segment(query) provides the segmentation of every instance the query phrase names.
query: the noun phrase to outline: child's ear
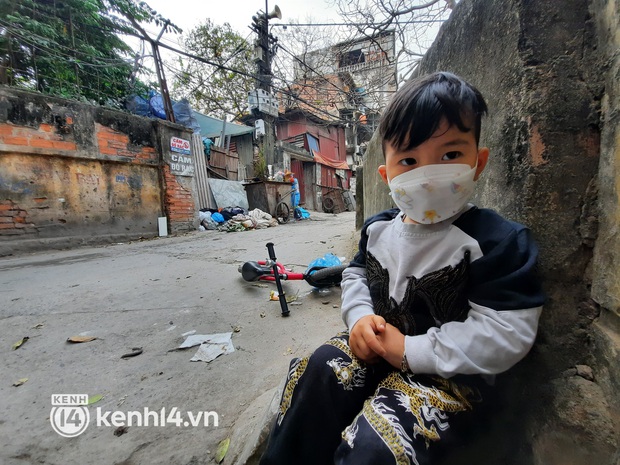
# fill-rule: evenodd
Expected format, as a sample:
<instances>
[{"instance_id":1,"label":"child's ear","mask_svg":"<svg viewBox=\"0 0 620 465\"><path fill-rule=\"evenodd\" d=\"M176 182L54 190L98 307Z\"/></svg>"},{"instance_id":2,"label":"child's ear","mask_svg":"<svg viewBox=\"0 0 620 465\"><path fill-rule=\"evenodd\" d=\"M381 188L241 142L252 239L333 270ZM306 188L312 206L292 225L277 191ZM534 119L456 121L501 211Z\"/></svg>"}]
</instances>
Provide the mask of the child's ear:
<instances>
[{"instance_id":1,"label":"child's ear","mask_svg":"<svg viewBox=\"0 0 620 465\"><path fill-rule=\"evenodd\" d=\"M478 157L476 173L473 181L477 181L482 172L486 166L486 165L488 161L489 153L489 149L486 147L484 147L478 150Z\"/></svg>"},{"instance_id":2,"label":"child's ear","mask_svg":"<svg viewBox=\"0 0 620 465\"><path fill-rule=\"evenodd\" d=\"M378 171L381 177L386 184L388 184L388 181L386 169L386 165L381 165L378 167Z\"/></svg>"}]
</instances>

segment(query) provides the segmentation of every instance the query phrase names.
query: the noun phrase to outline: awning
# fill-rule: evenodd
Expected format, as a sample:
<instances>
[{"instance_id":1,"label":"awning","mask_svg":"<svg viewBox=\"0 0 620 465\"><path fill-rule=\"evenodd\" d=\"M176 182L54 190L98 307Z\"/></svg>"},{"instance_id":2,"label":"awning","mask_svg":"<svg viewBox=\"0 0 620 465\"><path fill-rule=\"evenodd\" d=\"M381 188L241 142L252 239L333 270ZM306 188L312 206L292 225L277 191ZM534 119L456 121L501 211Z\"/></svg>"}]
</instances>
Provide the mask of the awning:
<instances>
[{"instance_id":1,"label":"awning","mask_svg":"<svg viewBox=\"0 0 620 465\"><path fill-rule=\"evenodd\" d=\"M192 114L200 126L200 133L202 137L220 137L224 124L222 120L208 116L196 111L192 111ZM254 132L254 127L249 126L245 126L230 122L225 123L226 136L236 136L246 134L250 134Z\"/></svg>"},{"instance_id":2,"label":"awning","mask_svg":"<svg viewBox=\"0 0 620 465\"><path fill-rule=\"evenodd\" d=\"M315 161L321 164L332 167L338 169L350 170L350 168L346 161L336 160L330 159L324 156L319 152L311 149Z\"/></svg>"}]
</instances>

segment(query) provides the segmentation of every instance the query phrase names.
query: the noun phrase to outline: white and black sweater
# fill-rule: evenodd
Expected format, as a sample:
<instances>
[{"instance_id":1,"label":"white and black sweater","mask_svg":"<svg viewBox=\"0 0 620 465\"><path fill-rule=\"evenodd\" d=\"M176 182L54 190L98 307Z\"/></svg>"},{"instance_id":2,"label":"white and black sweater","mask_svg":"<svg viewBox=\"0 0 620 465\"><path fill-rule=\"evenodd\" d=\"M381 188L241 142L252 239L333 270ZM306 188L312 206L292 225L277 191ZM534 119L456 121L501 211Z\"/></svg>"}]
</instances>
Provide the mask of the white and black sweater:
<instances>
[{"instance_id":1,"label":"white and black sweater","mask_svg":"<svg viewBox=\"0 0 620 465\"><path fill-rule=\"evenodd\" d=\"M525 226L504 219L495 212L470 205L466 211L450 220L430 225L404 223L399 209L385 211L367 220L362 230L359 251L343 274L342 289L342 316L349 330L361 317L375 313L380 315L406 335L405 344L407 359L412 373L437 374L446 378L458 374L493 375L507 370L524 357L533 345L544 297L536 271L537 248Z\"/></svg>"}]
</instances>

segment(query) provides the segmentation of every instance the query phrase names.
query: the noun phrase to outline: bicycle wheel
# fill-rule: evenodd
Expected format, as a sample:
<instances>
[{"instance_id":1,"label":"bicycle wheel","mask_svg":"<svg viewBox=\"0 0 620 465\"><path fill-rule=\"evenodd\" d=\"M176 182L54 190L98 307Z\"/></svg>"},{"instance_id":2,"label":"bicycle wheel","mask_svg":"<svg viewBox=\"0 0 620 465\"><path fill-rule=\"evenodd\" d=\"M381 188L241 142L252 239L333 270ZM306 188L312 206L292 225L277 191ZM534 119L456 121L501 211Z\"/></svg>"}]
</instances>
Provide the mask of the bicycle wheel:
<instances>
[{"instance_id":1,"label":"bicycle wheel","mask_svg":"<svg viewBox=\"0 0 620 465\"><path fill-rule=\"evenodd\" d=\"M325 198L324 198L322 203L323 211L326 213L331 213L333 212L335 207L335 203L333 199L328 197L327 197Z\"/></svg>"},{"instance_id":2,"label":"bicycle wheel","mask_svg":"<svg viewBox=\"0 0 620 465\"><path fill-rule=\"evenodd\" d=\"M304 279L311 285L318 288L334 286L340 284L342 277L342 273L349 265L340 265L338 266L330 266L316 271L310 275L306 275Z\"/></svg>"},{"instance_id":3,"label":"bicycle wheel","mask_svg":"<svg viewBox=\"0 0 620 465\"><path fill-rule=\"evenodd\" d=\"M290 209L287 203L283 201L282 201L277 204L275 213L275 217L279 224L287 223L289 221Z\"/></svg>"}]
</instances>

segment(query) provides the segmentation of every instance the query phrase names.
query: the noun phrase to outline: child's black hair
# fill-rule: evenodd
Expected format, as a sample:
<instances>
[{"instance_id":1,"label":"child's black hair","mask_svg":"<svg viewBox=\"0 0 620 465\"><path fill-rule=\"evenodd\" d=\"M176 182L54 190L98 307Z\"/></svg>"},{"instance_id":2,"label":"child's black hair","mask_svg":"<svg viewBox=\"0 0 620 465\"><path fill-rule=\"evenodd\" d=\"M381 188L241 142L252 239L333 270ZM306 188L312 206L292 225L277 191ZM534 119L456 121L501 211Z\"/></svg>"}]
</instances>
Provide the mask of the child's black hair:
<instances>
[{"instance_id":1,"label":"child's black hair","mask_svg":"<svg viewBox=\"0 0 620 465\"><path fill-rule=\"evenodd\" d=\"M480 92L473 86L454 74L446 72L438 72L420 78L408 81L396 92L384 112L379 127L379 133L384 143L387 141L400 150L405 151L413 149L429 139L439 126L442 119L446 119L450 126L454 125L464 133L473 129L465 124L475 120L475 138L478 145L480 137L482 116L487 113L487 106Z\"/></svg>"}]
</instances>

